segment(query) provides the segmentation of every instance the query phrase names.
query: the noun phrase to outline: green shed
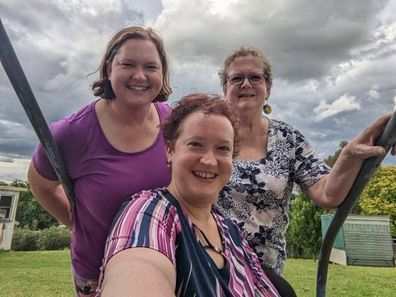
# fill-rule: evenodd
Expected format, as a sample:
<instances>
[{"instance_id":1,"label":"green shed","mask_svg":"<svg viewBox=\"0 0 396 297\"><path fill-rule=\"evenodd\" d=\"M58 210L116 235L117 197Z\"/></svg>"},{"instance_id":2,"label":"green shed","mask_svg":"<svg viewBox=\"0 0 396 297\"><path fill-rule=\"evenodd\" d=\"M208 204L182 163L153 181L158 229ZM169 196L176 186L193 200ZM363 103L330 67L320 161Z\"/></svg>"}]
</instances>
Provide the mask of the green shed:
<instances>
[{"instance_id":1,"label":"green shed","mask_svg":"<svg viewBox=\"0 0 396 297\"><path fill-rule=\"evenodd\" d=\"M330 262L345 265L375 266L388 267L395 267L395 262L392 243L392 238L390 232L390 221L389 216L373 216L349 215L336 237L330 256ZM324 238L326 232L332 220L334 215L331 214L321 215L322 238Z\"/></svg>"}]
</instances>

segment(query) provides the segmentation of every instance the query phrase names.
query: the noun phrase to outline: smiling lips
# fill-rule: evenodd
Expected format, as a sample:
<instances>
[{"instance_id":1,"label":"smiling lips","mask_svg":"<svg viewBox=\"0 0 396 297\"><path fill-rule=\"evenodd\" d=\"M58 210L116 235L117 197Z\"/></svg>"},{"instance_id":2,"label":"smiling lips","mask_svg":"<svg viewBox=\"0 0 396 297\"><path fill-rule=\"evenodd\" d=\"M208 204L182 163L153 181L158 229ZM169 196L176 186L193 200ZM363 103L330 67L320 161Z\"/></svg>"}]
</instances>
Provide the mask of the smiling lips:
<instances>
[{"instance_id":1,"label":"smiling lips","mask_svg":"<svg viewBox=\"0 0 396 297\"><path fill-rule=\"evenodd\" d=\"M192 171L192 173L196 176L200 178L210 180L208 179L213 179L218 176L216 175L218 174L208 172L200 171Z\"/></svg>"},{"instance_id":2,"label":"smiling lips","mask_svg":"<svg viewBox=\"0 0 396 297\"><path fill-rule=\"evenodd\" d=\"M134 91L145 91L150 87L146 86L130 85L129 85L127 85L127 88Z\"/></svg>"},{"instance_id":3,"label":"smiling lips","mask_svg":"<svg viewBox=\"0 0 396 297\"><path fill-rule=\"evenodd\" d=\"M241 94L240 95L239 93L238 98L248 98L256 96L254 95L256 94L243 93Z\"/></svg>"}]
</instances>

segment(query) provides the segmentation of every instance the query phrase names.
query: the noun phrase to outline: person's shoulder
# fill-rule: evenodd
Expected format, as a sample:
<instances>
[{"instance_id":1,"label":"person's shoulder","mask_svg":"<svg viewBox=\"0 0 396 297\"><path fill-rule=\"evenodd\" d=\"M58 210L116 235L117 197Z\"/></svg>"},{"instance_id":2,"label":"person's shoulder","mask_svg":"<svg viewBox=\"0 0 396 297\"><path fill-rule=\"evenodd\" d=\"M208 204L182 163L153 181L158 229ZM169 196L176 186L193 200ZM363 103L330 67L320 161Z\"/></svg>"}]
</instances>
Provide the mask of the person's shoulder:
<instances>
[{"instance_id":1,"label":"person's shoulder","mask_svg":"<svg viewBox=\"0 0 396 297\"><path fill-rule=\"evenodd\" d=\"M137 226L142 227L143 221L146 226L156 226L160 225L166 232L170 232L175 229L178 233L180 230L180 218L176 207L166 196L166 188L160 188L158 189L142 191L131 196L126 200L123 203L114 219L113 224L123 225L126 221L129 224L134 224L137 229Z\"/></svg>"},{"instance_id":2,"label":"person's shoulder","mask_svg":"<svg viewBox=\"0 0 396 297\"><path fill-rule=\"evenodd\" d=\"M94 108L96 101L94 101L85 106L81 108L77 111L71 114L67 115L63 117L57 121L52 123L51 126L52 129L58 129L64 127L69 127L83 118L92 114L95 110Z\"/></svg>"},{"instance_id":3,"label":"person's shoulder","mask_svg":"<svg viewBox=\"0 0 396 297\"><path fill-rule=\"evenodd\" d=\"M169 115L171 113L172 109L172 107L166 102L155 102L155 104L159 113L161 117L165 116L165 117Z\"/></svg>"},{"instance_id":4,"label":"person's shoulder","mask_svg":"<svg viewBox=\"0 0 396 297\"><path fill-rule=\"evenodd\" d=\"M95 105L97 101L98 100L91 102L78 110L78 111L64 118L68 121L69 124L81 123L80 122L85 120L87 118L96 118Z\"/></svg>"},{"instance_id":5,"label":"person's shoulder","mask_svg":"<svg viewBox=\"0 0 396 297\"><path fill-rule=\"evenodd\" d=\"M295 127L290 124L287 123L281 120L275 119L268 119L270 123L271 126L280 129L285 129L291 131L295 130Z\"/></svg>"},{"instance_id":6,"label":"person's shoulder","mask_svg":"<svg viewBox=\"0 0 396 297\"><path fill-rule=\"evenodd\" d=\"M94 105L95 107L95 102L91 102L91 103L85 106L76 112L72 114L65 116L59 120L51 124L50 127L51 132L55 138L59 142L73 140L74 144L79 138L85 139L84 132L89 133L87 128L91 125L95 125L96 119L94 112L95 112Z\"/></svg>"},{"instance_id":7,"label":"person's shoulder","mask_svg":"<svg viewBox=\"0 0 396 297\"><path fill-rule=\"evenodd\" d=\"M285 122L281 120L273 119L268 119L270 125L269 134L273 136L274 135L281 135L284 137L288 137L288 135L294 135L296 132L299 133L297 129L292 125Z\"/></svg>"},{"instance_id":8,"label":"person's shoulder","mask_svg":"<svg viewBox=\"0 0 396 297\"><path fill-rule=\"evenodd\" d=\"M157 188L159 189L148 190L144 190L131 196L128 201L129 207L134 207L138 209L145 209L145 211L149 210L151 212L157 212L161 209L165 213L175 209L174 205L171 202L166 196L167 190L164 188Z\"/></svg>"}]
</instances>

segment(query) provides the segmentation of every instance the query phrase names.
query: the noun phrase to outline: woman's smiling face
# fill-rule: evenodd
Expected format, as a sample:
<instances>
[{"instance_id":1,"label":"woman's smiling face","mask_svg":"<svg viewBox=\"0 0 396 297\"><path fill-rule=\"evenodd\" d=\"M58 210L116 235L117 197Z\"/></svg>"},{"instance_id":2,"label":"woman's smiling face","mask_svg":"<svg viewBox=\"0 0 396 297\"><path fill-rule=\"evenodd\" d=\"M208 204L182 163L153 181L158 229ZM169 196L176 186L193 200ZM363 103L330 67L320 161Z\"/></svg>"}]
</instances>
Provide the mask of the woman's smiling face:
<instances>
[{"instance_id":1,"label":"woman's smiling face","mask_svg":"<svg viewBox=\"0 0 396 297\"><path fill-rule=\"evenodd\" d=\"M120 48L114 57L113 61L108 65L108 76L117 100L121 101L125 104L138 105L148 105L154 100L161 90L163 78L161 60L155 44L151 40L129 39Z\"/></svg>"},{"instance_id":2,"label":"woman's smiling face","mask_svg":"<svg viewBox=\"0 0 396 297\"><path fill-rule=\"evenodd\" d=\"M176 197L190 203L211 204L216 200L221 190L229 180L232 169L232 162L234 138L234 131L231 123L224 115L210 114L204 114L201 112L194 112L187 116L180 124L178 136L175 142L167 148L168 161L172 163L172 179L169 189Z\"/></svg>"},{"instance_id":3,"label":"woman's smiling face","mask_svg":"<svg viewBox=\"0 0 396 297\"><path fill-rule=\"evenodd\" d=\"M226 97L229 103L235 108L238 113L245 111L258 109L261 113L261 109L263 105L264 99L268 97L267 87L265 80L261 83L257 84L252 84L248 79L244 79L240 85L234 85L229 79L236 76L247 77L258 76L263 75L264 64L259 58L250 55L248 56L242 56L235 59L229 66L227 76L226 93Z\"/></svg>"}]
</instances>

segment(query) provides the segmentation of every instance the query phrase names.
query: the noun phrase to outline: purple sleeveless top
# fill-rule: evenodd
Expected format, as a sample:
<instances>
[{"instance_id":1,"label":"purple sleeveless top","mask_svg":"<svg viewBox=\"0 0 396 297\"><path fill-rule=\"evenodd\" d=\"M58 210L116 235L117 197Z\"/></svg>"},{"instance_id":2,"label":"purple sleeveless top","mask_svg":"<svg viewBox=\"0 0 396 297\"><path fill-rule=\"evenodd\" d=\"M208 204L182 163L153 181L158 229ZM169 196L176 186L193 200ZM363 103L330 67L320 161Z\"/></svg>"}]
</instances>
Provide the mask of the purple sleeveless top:
<instances>
[{"instance_id":1,"label":"purple sleeveless top","mask_svg":"<svg viewBox=\"0 0 396 297\"><path fill-rule=\"evenodd\" d=\"M170 172L166 165L166 158L163 138L161 132L150 147L140 152L134 153L127 153L118 151L107 141L99 124L95 109L96 100L73 115L66 117L51 125L51 131L55 138L65 162L69 174L73 182L76 198L76 207L73 216L73 222L71 252L73 269L81 277L87 279L98 279L107 235L112 221L125 197L143 190L167 186L170 180ZM33 164L40 175L50 180L57 180L56 175L40 144L38 144L32 158ZM165 103L155 103L161 123L169 115L171 108Z\"/></svg>"}]
</instances>

